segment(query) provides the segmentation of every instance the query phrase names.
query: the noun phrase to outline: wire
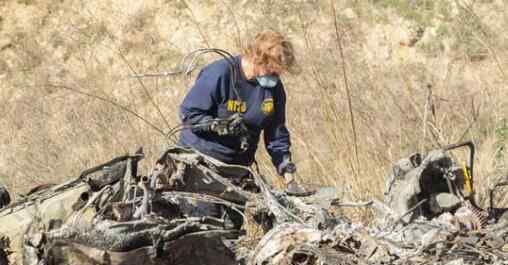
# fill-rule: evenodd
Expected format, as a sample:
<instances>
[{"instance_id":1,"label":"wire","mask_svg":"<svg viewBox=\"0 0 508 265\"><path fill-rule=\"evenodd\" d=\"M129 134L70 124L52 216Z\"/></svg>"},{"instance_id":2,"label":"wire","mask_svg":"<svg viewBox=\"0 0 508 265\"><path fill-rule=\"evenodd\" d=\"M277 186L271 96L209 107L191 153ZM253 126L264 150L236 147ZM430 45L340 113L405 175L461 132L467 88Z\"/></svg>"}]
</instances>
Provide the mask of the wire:
<instances>
[{"instance_id":1,"label":"wire","mask_svg":"<svg viewBox=\"0 0 508 265\"><path fill-rule=\"evenodd\" d=\"M167 71L162 73L154 74L136 74L130 76L136 78L150 77L154 77L174 75L181 74L183 73L188 75L197 68L196 62L200 56L209 53L214 53L218 54L224 58L229 64L232 78L231 77L230 87L233 91L237 98L241 100L241 97L237 85L239 75L238 70L235 63L235 57L230 53L222 49L214 48L200 48L192 51L183 57L176 70L172 71Z\"/></svg>"},{"instance_id":2,"label":"wire","mask_svg":"<svg viewBox=\"0 0 508 265\"><path fill-rule=\"evenodd\" d=\"M198 58L202 55L209 53L216 53L222 56L229 64L232 77L230 84L231 88L237 97L237 98L241 100L241 97L238 90L237 86L238 76L238 72L235 63L235 57L227 51L221 49L213 48L204 48L198 49L193 51L186 56L184 58L181 65L182 66L187 58L191 58L191 62L187 66L186 73L190 69L195 69L194 65Z\"/></svg>"},{"instance_id":3,"label":"wire","mask_svg":"<svg viewBox=\"0 0 508 265\"><path fill-rule=\"evenodd\" d=\"M173 71L169 71L157 74L138 74L135 72L130 76L136 78L140 83L140 78L149 77L154 77L174 75L183 73L187 75L197 68L196 62L201 55L212 53L218 54L224 58L229 65L231 74L230 87L233 92L234 92L237 99L242 100L237 86L239 74L236 65L234 56L230 53L224 50L216 48L200 48L192 51L184 56L177 67L177 70ZM169 131L164 134L166 138L176 143L176 141L173 137L179 132L187 128L194 128L208 126L215 121L219 121L219 119L213 119L206 122L192 125L188 125L181 123L169 129Z\"/></svg>"},{"instance_id":4,"label":"wire","mask_svg":"<svg viewBox=\"0 0 508 265\"><path fill-rule=\"evenodd\" d=\"M210 126L213 122L217 121L221 121L224 119L220 119L216 118L217 119L211 119L204 122L192 125L188 125L181 123L174 127L169 131L165 134L165 137L171 140L175 143L176 143L176 140L171 137L173 137L177 135L175 134L185 129L192 129L202 127Z\"/></svg>"},{"instance_id":5,"label":"wire","mask_svg":"<svg viewBox=\"0 0 508 265\"><path fill-rule=\"evenodd\" d=\"M103 101L121 109L121 110L125 111L130 114L133 115L142 121L156 131L163 135L165 135L163 130L151 122L146 119L142 116L141 115L125 106L118 103L111 99L90 93L74 88L69 86L57 84L47 84L46 86L55 88L59 88L64 89L83 95Z\"/></svg>"},{"instance_id":6,"label":"wire","mask_svg":"<svg viewBox=\"0 0 508 265\"><path fill-rule=\"evenodd\" d=\"M156 109L168 128L170 128L170 126L169 122L162 112L162 111L159 106L154 100L151 94L148 89L145 85L140 77L137 77L136 79L142 88L148 98L155 109ZM129 62L125 56L121 51L122 50L118 49L118 53L121 58L127 66L131 71L133 73L137 76L137 73L134 68Z\"/></svg>"}]
</instances>

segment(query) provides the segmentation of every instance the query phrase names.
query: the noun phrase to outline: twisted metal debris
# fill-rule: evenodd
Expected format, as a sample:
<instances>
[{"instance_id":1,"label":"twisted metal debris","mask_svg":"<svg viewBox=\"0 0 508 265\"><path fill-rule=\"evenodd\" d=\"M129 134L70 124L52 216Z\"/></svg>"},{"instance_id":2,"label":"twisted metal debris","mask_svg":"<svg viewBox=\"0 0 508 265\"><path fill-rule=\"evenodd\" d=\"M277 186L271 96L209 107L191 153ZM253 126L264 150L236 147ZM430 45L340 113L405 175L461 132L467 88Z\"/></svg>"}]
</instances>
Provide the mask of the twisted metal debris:
<instances>
[{"instance_id":1,"label":"twisted metal debris","mask_svg":"<svg viewBox=\"0 0 508 265\"><path fill-rule=\"evenodd\" d=\"M290 196L269 186L260 174L243 167L227 165L194 151L174 148L163 154L150 174L144 175L138 173L138 163L143 157L142 151L120 157L83 172L77 179L58 185L41 188L0 210L0 264L33 264L236 264L255 265L278 264L433 264L453 265L470 264L508 264L508 218L505 209L494 208L492 199L489 208L484 210L474 202L473 169L474 146L470 143L450 146L424 154L414 154L395 163L388 177L384 202L374 200L363 203L342 202L333 188L322 188L312 195L301 197ZM336 209L350 206L373 207L377 212L374 222L368 226L352 222L345 216L334 214ZM447 151L465 146L472 149L468 167L459 167ZM491 195L497 188L507 183L506 178L500 178L488 187ZM231 178L228 172L242 170L250 172L247 178Z\"/></svg>"}]
</instances>

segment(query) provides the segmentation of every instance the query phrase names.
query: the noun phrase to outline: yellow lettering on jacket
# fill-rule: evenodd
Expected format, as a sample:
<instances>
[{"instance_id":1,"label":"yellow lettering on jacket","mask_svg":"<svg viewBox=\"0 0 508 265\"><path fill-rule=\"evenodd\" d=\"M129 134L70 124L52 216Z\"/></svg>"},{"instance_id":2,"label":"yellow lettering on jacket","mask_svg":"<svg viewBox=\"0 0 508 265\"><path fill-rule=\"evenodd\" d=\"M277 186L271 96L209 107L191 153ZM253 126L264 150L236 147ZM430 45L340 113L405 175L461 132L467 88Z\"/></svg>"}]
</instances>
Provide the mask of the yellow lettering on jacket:
<instances>
[{"instance_id":1,"label":"yellow lettering on jacket","mask_svg":"<svg viewBox=\"0 0 508 265\"><path fill-rule=\"evenodd\" d=\"M244 102L237 100L228 100L227 103L227 110L230 112L236 112L245 113L247 110L246 102Z\"/></svg>"}]
</instances>

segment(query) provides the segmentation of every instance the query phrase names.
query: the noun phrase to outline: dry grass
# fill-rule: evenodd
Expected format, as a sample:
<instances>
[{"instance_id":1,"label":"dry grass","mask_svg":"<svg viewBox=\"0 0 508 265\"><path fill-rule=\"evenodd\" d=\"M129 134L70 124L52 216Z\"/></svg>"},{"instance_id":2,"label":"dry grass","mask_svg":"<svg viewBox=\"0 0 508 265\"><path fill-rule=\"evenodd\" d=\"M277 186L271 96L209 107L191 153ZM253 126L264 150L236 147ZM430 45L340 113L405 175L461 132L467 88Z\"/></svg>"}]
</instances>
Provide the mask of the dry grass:
<instances>
[{"instance_id":1,"label":"dry grass","mask_svg":"<svg viewBox=\"0 0 508 265\"><path fill-rule=\"evenodd\" d=\"M146 1L135 4L119 1L10 1L0 2L0 14L11 12L13 16L2 16L0 47L0 119L0 181L16 192L23 192L35 184L60 181L100 162L144 146L147 157L144 166L149 169L167 142L154 127L164 131L177 124L177 107L194 77L169 77L137 80L128 76L133 73L158 72L173 68L184 54L195 48L210 46L237 52L256 31L267 28L277 29L288 33L297 47L301 74L284 77L288 95L288 126L292 132L294 159L298 163L300 181L314 186L335 185L345 200L362 200L372 197L381 198L384 187L384 177L392 162L412 152L425 150L464 140L473 140L477 146L476 186L485 186L486 176L505 172L507 131L508 91L506 72L508 50L506 37L498 33L508 26L508 21L495 3L482 3L472 6L460 5L451 13L440 4L411 7L400 1L344 1L336 6L336 17L329 1L297 4L289 0L270 3L226 1L216 4L212 1ZM278 182L265 151L260 149L258 158L263 172ZM426 30L415 45L410 45L414 30L423 26ZM369 211L353 211L355 218L369 217ZM125 108L143 117L144 121L127 112ZM465 154L456 154L463 161Z\"/></svg>"}]
</instances>

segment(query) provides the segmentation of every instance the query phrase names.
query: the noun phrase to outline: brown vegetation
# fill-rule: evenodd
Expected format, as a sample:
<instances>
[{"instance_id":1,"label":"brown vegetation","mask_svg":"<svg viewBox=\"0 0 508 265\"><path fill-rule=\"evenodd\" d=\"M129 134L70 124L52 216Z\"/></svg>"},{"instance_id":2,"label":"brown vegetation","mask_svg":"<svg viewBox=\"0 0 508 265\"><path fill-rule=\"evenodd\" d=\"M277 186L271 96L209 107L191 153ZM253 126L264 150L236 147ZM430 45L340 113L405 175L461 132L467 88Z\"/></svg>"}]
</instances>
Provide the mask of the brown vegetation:
<instances>
[{"instance_id":1,"label":"brown vegetation","mask_svg":"<svg viewBox=\"0 0 508 265\"><path fill-rule=\"evenodd\" d=\"M414 1L392 0L346 1L217 1L172 0L160 1L62 1L54 0L32 1L9 0L0 2L0 178L12 191L23 192L36 184L60 181L98 163L143 146L148 158L144 165L150 168L167 141L158 130L166 132L178 124L177 106L195 77L177 76L137 79L130 76L139 73L155 73L174 69L185 54L196 48L215 47L237 52L256 31L269 28L285 32L294 40L301 73L283 77L288 93L288 126L292 132L294 158L299 168L299 180L310 185L335 185L348 201L382 196L385 175L392 162L412 152L470 139L477 145L476 187L487 187L487 177L506 170L506 146L508 139L508 36L502 32L508 27L507 2L499 0L483 1ZM278 180L263 149L258 156L262 172Z\"/></svg>"}]
</instances>

